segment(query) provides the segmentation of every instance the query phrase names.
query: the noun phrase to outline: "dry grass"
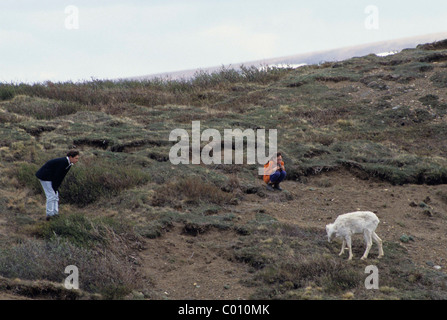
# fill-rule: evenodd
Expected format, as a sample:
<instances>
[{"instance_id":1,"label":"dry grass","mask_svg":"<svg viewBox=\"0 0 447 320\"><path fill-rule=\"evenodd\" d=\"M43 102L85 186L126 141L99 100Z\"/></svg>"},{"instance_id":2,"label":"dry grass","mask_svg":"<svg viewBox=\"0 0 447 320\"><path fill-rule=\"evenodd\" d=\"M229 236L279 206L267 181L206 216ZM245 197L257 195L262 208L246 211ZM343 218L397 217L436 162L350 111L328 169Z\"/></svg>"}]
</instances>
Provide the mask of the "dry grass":
<instances>
[{"instance_id":1,"label":"dry grass","mask_svg":"<svg viewBox=\"0 0 447 320\"><path fill-rule=\"evenodd\" d=\"M225 204L229 204L234 197L232 193L228 193L223 191L215 185L202 181L200 177L187 177L176 181L167 183L157 189L152 201L152 205L157 206L166 206L181 207L183 203L190 205L198 205L201 203Z\"/></svg>"},{"instance_id":2,"label":"dry grass","mask_svg":"<svg viewBox=\"0 0 447 320\"><path fill-rule=\"evenodd\" d=\"M80 289L92 293L99 293L106 299L122 298L133 290L139 288L143 283L135 269L135 251L142 248L142 240L128 226L110 219L93 219L77 214L62 216L49 222L28 227L28 232L38 238L27 240L14 246L1 250L0 259L0 275L10 278L17 278L31 280L44 280L61 283L68 276L63 273L67 265L75 265L79 270Z\"/></svg>"},{"instance_id":3,"label":"dry grass","mask_svg":"<svg viewBox=\"0 0 447 320\"><path fill-rule=\"evenodd\" d=\"M320 179L312 188L314 194L305 196L291 190L311 180L309 176L346 169L362 179L380 180L387 186L408 184L441 184L447 181L445 142L447 138L445 81L445 53L406 50L391 57L380 58L375 55L296 69L243 68L239 71L224 69L211 74L199 73L191 80L111 81L95 80L83 83L1 84L0 89L0 197L1 227L8 235L0 238L0 274L10 277L25 277L30 280L47 279L59 282L66 264L74 261L86 271L83 287L111 298L121 298L140 283L137 248L142 242L138 234L155 241L170 232L173 245L185 240L188 245L209 235L215 249L238 268L250 269L251 285L256 287L255 297L261 299L370 298L360 290L364 267L360 262L346 267L324 240L319 230L304 229L294 224L302 218L303 225L317 218L323 223L336 201L326 201L326 194L337 188L338 181ZM189 129L192 120L200 120L203 128L213 128L222 133L226 128L279 129L279 149L283 150L290 187L281 193L267 193L254 165L176 166L169 163L169 132L175 128ZM41 187L34 174L45 161L62 153L74 144L81 150L82 157L63 182L60 192L62 208L73 213L48 223L39 220L44 206ZM383 273L394 296L422 297L431 290L427 282L439 276L426 276L408 262L408 256L394 241L386 244L387 257L380 262L387 271ZM227 241L211 237L216 230L225 234ZM283 211L282 217L260 208L271 205L275 212ZM358 206L345 197L340 209L346 205ZM447 201L443 190L437 196L442 204ZM409 276L410 282L395 276L401 273ZM306 212L316 208L315 215L305 217ZM291 215L289 209L295 209L301 216ZM431 220L443 218L435 213Z\"/></svg>"}]
</instances>

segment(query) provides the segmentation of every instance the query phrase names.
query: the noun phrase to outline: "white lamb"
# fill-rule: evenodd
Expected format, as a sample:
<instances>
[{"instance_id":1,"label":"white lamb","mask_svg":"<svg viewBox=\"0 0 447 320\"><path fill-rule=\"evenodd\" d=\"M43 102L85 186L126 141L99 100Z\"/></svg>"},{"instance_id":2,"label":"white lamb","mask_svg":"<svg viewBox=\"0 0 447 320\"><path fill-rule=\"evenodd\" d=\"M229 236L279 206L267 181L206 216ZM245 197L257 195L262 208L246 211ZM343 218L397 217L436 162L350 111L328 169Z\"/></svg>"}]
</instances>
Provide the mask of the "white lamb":
<instances>
[{"instance_id":1,"label":"white lamb","mask_svg":"<svg viewBox=\"0 0 447 320\"><path fill-rule=\"evenodd\" d=\"M372 246L372 239L376 242L379 248L379 254L378 258L380 258L384 255L382 245L382 241L375 232L376 229L380 221L374 213L369 211L358 211L344 214L337 217L334 223L326 225L326 229L329 243L335 237L343 238L343 242L341 251L339 255L341 256L344 251L346 243L349 250L349 256L348 260L351 260L353 256L351 244L351 236L354 234L363 233L366 244L366 249L361 259L362 260L366 259Z\"/></svg>"}]
</instances>

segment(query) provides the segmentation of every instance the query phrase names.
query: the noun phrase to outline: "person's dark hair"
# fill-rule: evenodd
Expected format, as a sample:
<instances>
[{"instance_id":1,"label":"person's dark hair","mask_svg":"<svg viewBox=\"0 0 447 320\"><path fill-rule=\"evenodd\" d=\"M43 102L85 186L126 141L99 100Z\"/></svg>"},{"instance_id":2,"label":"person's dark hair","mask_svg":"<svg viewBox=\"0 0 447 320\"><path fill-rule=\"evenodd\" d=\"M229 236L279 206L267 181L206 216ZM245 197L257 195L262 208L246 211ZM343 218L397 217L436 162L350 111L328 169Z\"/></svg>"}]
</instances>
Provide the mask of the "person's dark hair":
<instances>
[{"instance_id":1,"label":"person's dark hair","mask_svg":"<svg viewBox=\"0 0 447 320\"><path fill-rule=\"evenodd\" d=\"M72 157L72 158L77 156L79 155L79 151L77 150L72 150L68 151L67 155L68 157Z\"/></svg>"},{"instance_id":2,"label":"person's dark hair","mask_svg":"<svg viewBox=\"0 0 447 320\"><path fill-rule=\"evenodd\" d=\"M275 160L278 156L282 156L282 153L281 152L277 152L276 154L272 156L270 160L266 162L268 163L264 164L267 165L270 161L274 161L274 158Z\"/></svg>"}]
</instances>

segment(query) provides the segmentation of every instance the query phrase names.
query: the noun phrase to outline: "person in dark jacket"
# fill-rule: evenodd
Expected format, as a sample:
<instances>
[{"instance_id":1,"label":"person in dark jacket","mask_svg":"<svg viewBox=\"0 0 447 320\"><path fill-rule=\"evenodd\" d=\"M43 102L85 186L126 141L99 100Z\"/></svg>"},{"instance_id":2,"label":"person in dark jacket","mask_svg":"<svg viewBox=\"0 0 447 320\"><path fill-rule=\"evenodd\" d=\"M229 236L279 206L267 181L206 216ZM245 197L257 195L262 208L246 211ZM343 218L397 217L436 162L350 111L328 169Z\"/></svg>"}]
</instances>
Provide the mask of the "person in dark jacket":
<instances>
[{"instance_id":1,"label":"person in dark jacket","mask_svg":"<svg viewBox=\"0 0 447 320\"><path fill-rule=\"evenodd\" d=\"M59 195L58 190L62 182L72 165L78 162L79 158L79 151L75 150L70 150L65 157L53 159L47 162L36 172L36 176L40 181L46 196L46 219L49 220L58 215L58 207Z\"/></svg>"}]
</instances>

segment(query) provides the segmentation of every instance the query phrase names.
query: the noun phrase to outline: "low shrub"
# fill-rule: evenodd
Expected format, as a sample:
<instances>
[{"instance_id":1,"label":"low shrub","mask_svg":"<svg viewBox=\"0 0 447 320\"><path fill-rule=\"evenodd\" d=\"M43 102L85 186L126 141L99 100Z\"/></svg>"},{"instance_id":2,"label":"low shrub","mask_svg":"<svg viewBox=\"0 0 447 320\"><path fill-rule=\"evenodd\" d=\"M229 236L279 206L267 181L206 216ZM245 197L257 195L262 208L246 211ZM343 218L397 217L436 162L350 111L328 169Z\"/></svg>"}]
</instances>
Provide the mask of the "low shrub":
<instances>
[{"instance_id":1,"label":"low shrub","mask_svg":"<svg viewBox=\"0 0 447 320\"><path fill-rule=\"evenodd\" d=\"M218 187L212 184L202 181L200 177L189 177L168 183L157 189L152 201L152 205L157 206L166 206L168 205L179 206L181 201L191 205L198 205L202 202L217 204L229 204L233 198L233 194L224 192Z\"/></svg>"},{"instance_id":2,"label":"low shrub","mask_svg":"<svg viewBox=\"0 0 447 320\"><path fill-rule=\"evenodd\" d=\"M445 72L436 72L430 79L436 87L443 88L447 87L447 74L446 76Z\"/></svg>"},{"instance_id":3,"label":"low shrub","mask_svg":"<svg viewBox=\"0 0 447 320\"><path fill-rule=\"evenodd\" d=\"M9 100L14 98L15 94L14 90L10 87L2 85L0 85L0 101L2 101Z\"/></svg>"},{"instance_id":4,"label":"low shrub","mask_svg":"<svg viewBox=\"0 0 447 320\"><path fill-rule=\"evenodd\" d=\"M9 278L16 278L28 280L45 280L63 283L68 275L64 273L66 266L75 265L79 272L79 288L85 291L100 294L106 299L119 299L130 293L139 281L138 277L132 265L122 256L109 250L98 250L93 252L57 238L51 241L28 240L9 248L0 250L0 275Z\"/></svg>"},{"instance_id":5,"label":"low shrub","mask_svg":"<svg viewBox=\"0 0 447 320\"><path fill-rule=\"evenodd\" d=\"M67 101L58 101L25 96L17 96L6 104L5 107L9 112L32 117L36 119L41 120L45 119L48 120L53 119L58 117L75 113L83 108L78 103Z\"/></svg>"},{"instance_id":6,"label":"low shrub","mask_svg":"<svg viewBox=\"0 0 447 320\"><path fill-rule=\"evenodd\" d=\"M123 167L106 163L100 164L80 164L70 170L63 182L59 190L61 197L61 203L66 203L73 204L79 207L83 207L92 203L102 197L110 197L116 195L121 191L136 186L141 185L149 181L149 175L135 168ZM21 163L14 171L19 183L30 188L36 193L43 193L42 188L35 174L39 169L38 165L31 163Z\"/></svg>"},{"instance_id":7,"label":"low shrub","mask_svg":"<svg viewBox=\"0 0 447 320\"><path fill-rule=\"evenodd\" d=\"M15 175L18 181L21 185L29 187L31 190L37 194L39 193L43 193L42 187L38 179L34 174L39 170L39 166L35 164L31 163L20 163L17 167L11 174Z\"/></svg>"},{"instance_id":8,"label":"low shrub","mask_svg":"<svg viewBox=\"0 0 447 320\"><path fill-rule=\"evenodd\" d=\"M51 240L55 238L61 238L79 247L91 248L96 245L102 244L106 244L107 240L107 234L113 230L108 224L101 221L92 221L84 215L78 214L72 214L68 215L64 215L52 220L48 223L37 226L34 231L35 234L47 240Z\"/></svg>"},{"instance_id":9,"label":"low shrub","mask_svg":"<svg viewBox=\"0 0 447 320\"><path fill-rule=\"evenodd\" d=\"M122 190L147 183L150 175L137 169L126 167L120 167L112 165L107 164L96 164L89 166L80 166L71 170L62 184L60 190L60 194L63 195L61 201L67 203L74 204L79 207L83 207L96 201L101 197L109 197L117 195Z\"/></svg>"},{"instance_id":10,"label":"low shrub","mask_svg":"<svg viewBox=\"0 0 447 320\"><path fill-rule=\"evenodd\" d=\"M260 279L268 283L276 283L281 284L287 282L293 283L295 288L305 287L310 281L323 288L326 292L330 293L339 292L357 287L361 282L363 278L362 273L352 267L348 267L344 266L342 261L333 257L329 257L321 255L317 255L309 258L302 257L291 261L279 261L271 265L259 275Z\"/></svg>"}]
</instances>

